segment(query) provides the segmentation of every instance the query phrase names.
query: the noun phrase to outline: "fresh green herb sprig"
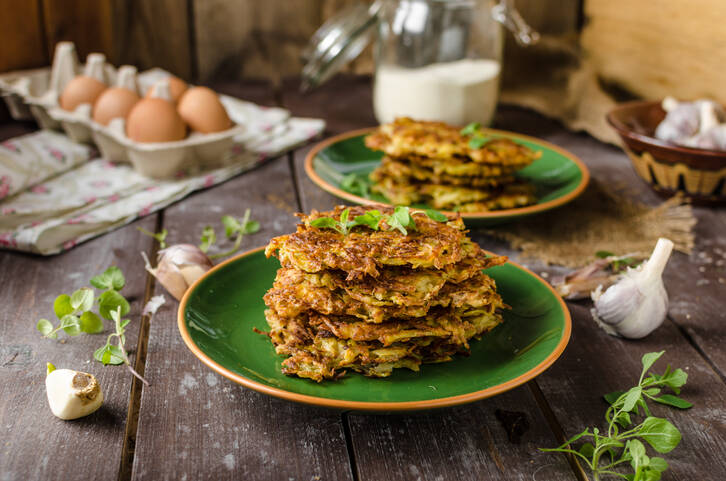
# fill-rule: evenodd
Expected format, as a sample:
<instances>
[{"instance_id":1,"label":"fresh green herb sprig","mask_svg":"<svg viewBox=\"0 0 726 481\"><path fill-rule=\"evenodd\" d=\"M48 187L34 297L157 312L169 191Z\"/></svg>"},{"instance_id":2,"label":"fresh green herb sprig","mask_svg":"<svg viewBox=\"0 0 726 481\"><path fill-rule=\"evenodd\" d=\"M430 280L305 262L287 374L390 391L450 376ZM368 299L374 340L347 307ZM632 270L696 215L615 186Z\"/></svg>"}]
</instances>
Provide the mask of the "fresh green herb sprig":
<instances>
[{"instance_id":1,"label":"fresh green herb sprig","mask_svg":"<svg viewBox=\"0 0 726 481\"><path fill-rule=\"evenodd\" d=\"M103 331L103 323L99 315L92 311L94 304L98 302L98 312L104 319L112 320L111 311L120 309L124 316L130 309L129 303L118 291L125 286L125 279L120 269L115 266L111 266L102 273L90 279L91 286L104 290L97 298L93 289L89 287L84 287L77 290L70 295L61 293L55 300L53 306L54 311L60 322L56 328L48 319L40 319L36 325L37 330L45 337L55 339L59 330L63 330L68 336L75 336L82 333L95 334Z\"/></svg>"},{"instance_id":2,"label":"fresh green herb sprig","mask_svg":"<svg viewBox=\"0 0 726 481\"><path fill-rule=\"evenodd\" d=\"M370 195L370 190L371 182L366 175L357 173L351 173L342 178L341 184L341 188L347 192L366 198Z\"/></svg>"},{"instance_id":3,"label":"fresh green herb sprig","mask_svg":"<svg viewBox=\"0 0 726 481\"><path fill-rule=\"evenodd\" d=\"M225 236L229 239L234 239L234 244L232 248L224 252L214 254L209 256L210 260L231 255L238 250L242 242L244 235L248 234L252 234L259 231L260 227L260 223L254 220L250 220L250 209L246 209L243 218L240 220L228 215L223 216L221 221L225 228ZM213 229L209 226L204 230L212 229L211 236L212 241L209 245L213 244L216 239ZM204 244L205 237L203 232L202 243ZM206 250L200 246L205 253ZM207 232L208 237L211 233Z\"/></svg>"},{"instance_id":4,"label":"fresh green herb sprig","mask_svg":"<svg viewBox=\"0 0 726 481\"><path fill-rule=\"evenodd\" d=\"M202 252L206 253L212 245L216 244L216 235L215 231L213 227L207 224L204 228L200 237L200 241L199 248Z\"/></svg>"},{"instance_id":5,"label":"fresh green herb sprig","mask_svg":"<svg viewBox=\"0 0 726 481\"><path fill-rule=\"evenodd\" d=\"M635 268L643 262L632 257L623 257L621 258L616 258L610 262L610 267L615 274L625 271L628 267ZM606 259L610 257L616 257L616 255L609 251L600 250L596 252L595 256L601 259Z\"/></svg>"},{"instance_id":6,"label":"fresh green herb sprig","mask_svg":"<svg viewBox=\"0 0 726 481\"><path fill-rule=\"evenodd\" d=\"M94 358L105 365L116 365L125 364L132 374L147 385L149 384L131 365L128 355L125 349L125 329L131 320L127 319L121 319L122 315L120 306L115 310L110 312L116 330L107 336L106 344L94 352ZM115 346L112 342L114 338L117 340Z\"/></svg>"},{"instance_id":7,"label":"fresh green herb sprig","mask_svg":"<svg viewBox=\"0 0 726 481\"><path fill-rule=\"evenodd\" d=\"M149 236L153 238L158 241L161 249L167 248L166 238L168 233L167 229L163 229L158 233L154 233L140 226L136 228L144 234Z\"/></svg>"},{"instance_id":8,"label":"fresh green herb sprig","mask_svg":"<svg viewBox=\"0 0 726 481\"><path fill-rule=\"evenodd\" d=\"M460 131L460 134L464 136L469 136L471 137L468 143L469 147L473 149L479 149L487 143L489 139L483 135L482 135L481 131L482 127L480 123L474 122L469 124Z\"/></svg>"},{"instance_id":9,"label":"fresh green herb sprig","mask_svg":"<svg viewBox=\"0 0 726 481\"><path fill-rule=\"evenodd\" d=\"M601 433L598 428L587 428L581 433L574 436L557 448L540 450L547 452L562 452L576 456L583 461L592 472L595 481L599 481L602 476L613 476L632 481L657 481L668 467L668 463L662 457L648 456L643 440L659 453L668 453L678 445L681 439L681 432L666 419L652 416L646 402L648 400L682 409L693 407L691 403L677 396L687 380L687 374L681 369L671 370L670 365L662 375L647 372L664 353L664 351L645 354L642 359L643 368L637 385L624 392L615 392L605 395L605 399L610 405L605 414L608 429ZM645 419L634 427L632 417L641 415L641 408ZM589 439L576 450L571 447L573 442ZM624 467L629 463L633 473L624 473L616 470ZM661 392L668 387L674 394Z\"/></svg>"},{"instance_id":10,"label":"fresh green herb sprig","mask_svg":"<svg viewBox=\"0 0 726 481\"><path fill-rule=\"evenodd\" d=\"M398 230L404 235L408 235L409 230L416 231L416 224L413 214L419 213L423 213L433 220L440 222L447 222L448 218L443 214L433 209L417 210L412 210L408 207L404 206L395 206L393 214L384 214L376 209L370 210L350 220L350 208L347 208L341 212L339 220L329 217L320 217L310 222L311 227L332 229L345 236L349 234L352 229L357 226L365 226L375 231L380 230L381 223L384 223L389 227L385 230Z\"/></svg>"}]
</instances>

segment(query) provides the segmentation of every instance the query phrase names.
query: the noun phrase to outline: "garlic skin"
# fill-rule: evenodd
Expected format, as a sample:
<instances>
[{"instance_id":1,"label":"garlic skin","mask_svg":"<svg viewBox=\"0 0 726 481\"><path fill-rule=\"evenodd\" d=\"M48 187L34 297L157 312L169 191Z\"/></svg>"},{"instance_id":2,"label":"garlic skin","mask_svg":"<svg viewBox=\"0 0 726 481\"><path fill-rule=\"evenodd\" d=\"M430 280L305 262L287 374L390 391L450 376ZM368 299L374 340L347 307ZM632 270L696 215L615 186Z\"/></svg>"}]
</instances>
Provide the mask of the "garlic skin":
<instances>
[{"instance_id":1,"label":"garlic skin","mask_svg":"<svg viewBox=\"0 0 726 481\"><path fill-rule=\"evenodd\" d=\"M178 244L159 251L157 266L153 269L145 256L146 270L154 276L176 300L181 300L188 287L214 266L209 257L196 246L188 244Z\"/></svg>"},{"instance_id":2,"label":"garlic skin","mask_svg":"<svg viewBox=\"0 0 726 481\"><path fill-rule=\"evenodd\" d=\"M102 405L104 397L97 379L92 374L66 369L56 369L48 374L45 381L48 400L51 411L57 417L64 420L71 420L86 416L96 411Z\"/></svg>"},{"instance_id":3,"label":"garlic skin","mask_svg":"<svg viewBox=\"0 0 726 481\"><path fill-rule=\"evenodd\" d=\"M628 269L620 280L603 292L601 285L590 294L595 304L591 312L596 322L609 334L632 339L643 338L660 326L666 317L669 301L662 279L662 273L670 257L674 244L668 239L660 238L648 260L635 269Z\"/></svg>"}]
</instances>

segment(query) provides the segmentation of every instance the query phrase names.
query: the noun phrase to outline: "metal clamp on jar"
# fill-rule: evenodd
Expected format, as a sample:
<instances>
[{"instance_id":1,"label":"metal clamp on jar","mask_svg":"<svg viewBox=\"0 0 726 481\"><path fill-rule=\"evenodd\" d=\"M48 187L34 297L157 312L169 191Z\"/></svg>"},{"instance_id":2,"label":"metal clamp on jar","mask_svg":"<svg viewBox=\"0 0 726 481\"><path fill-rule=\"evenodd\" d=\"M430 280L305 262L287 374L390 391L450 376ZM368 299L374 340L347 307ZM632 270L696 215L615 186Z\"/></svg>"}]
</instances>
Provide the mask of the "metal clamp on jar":
<instances>
[{"instance_id":1,"label":"metal clamp on jar","mask_svg":"<svg viewBox=\"0 0 726 481\"><path fill-rule=\"evenodd\" d=\"M303 91L320 85L358 55L374 36L377 27L375 51L376 67L373 96L375 115L379 122L386 123L397 117L406 116L421 120L435 120L461 126L476 121L486 126L490 123L497 103L503 44L501 26L508 27L522 46L537 42L538 34L530 29L507 0L495 3L491 0L379 0L371 4L359 2L342 11L320 27L303 53Z\"/></svg>"}]
</instances>

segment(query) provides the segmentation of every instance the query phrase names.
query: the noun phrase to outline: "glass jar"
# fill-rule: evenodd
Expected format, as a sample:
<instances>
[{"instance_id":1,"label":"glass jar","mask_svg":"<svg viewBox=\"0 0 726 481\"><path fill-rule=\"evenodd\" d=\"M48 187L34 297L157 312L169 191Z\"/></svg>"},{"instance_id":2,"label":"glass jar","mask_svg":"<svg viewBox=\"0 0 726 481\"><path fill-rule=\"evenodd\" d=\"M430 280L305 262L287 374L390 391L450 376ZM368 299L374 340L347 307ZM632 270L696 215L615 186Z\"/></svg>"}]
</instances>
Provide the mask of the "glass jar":
<instances>
[{"instance_id":1,"label":"glass jar","mask_svg":"<svg viewBox=\"0 0 726 481\"><path fill-rule=\"evenodd\" d=\"M535 42L538 35L528 27L507 0L379 0L371 4L357 3L332 18L317 31L303 55L306 64L303 70L303 88L313 87L325 81L360 52L377 30L374 52L376 64L373 94L374 111L378 122L385 123L405 115L420 120L436 120L458 125L476 122L486 125L490 124L497 102L503 42L501 25L513 31L518 42L525 45Z\"/></svg>"}]
</instances>

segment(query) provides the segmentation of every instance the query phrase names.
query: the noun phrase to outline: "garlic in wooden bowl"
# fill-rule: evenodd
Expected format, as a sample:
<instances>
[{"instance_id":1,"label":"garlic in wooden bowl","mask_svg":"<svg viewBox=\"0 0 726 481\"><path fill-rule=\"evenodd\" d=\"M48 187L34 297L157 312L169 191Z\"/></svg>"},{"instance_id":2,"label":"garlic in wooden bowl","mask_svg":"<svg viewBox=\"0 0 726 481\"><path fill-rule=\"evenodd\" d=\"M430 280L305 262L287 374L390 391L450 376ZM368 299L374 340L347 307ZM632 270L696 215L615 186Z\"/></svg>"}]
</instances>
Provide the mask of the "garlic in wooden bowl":
<instances>
[{"instance_id":1,"label":"garlic in wooden bowl","mask_svg":"<svg viewBox=\"0 0 726 481\"><path fill-rule=\"evenodd\" d=\"M97 379L92 374L66 369L56 369L52 364L48 363L47 374L45 381L48 401L52 413L60 419L69 420L75 419L89 415L99 409L103 402L104 397Z\"/></svg>"}]
</instances>

